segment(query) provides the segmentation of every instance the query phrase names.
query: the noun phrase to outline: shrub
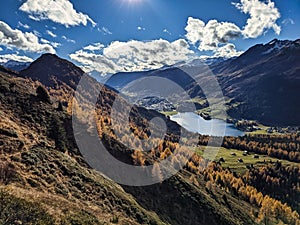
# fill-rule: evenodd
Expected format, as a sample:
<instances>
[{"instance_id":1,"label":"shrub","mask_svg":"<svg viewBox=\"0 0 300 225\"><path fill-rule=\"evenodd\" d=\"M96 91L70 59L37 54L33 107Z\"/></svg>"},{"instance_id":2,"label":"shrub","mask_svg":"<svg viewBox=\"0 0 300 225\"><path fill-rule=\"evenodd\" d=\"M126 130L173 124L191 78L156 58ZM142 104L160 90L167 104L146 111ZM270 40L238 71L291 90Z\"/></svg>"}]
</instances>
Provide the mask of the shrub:
<instances>
[{"instance_id":1,"label":"shrub","mask_svg":"<svg viewBox=\"0 0 300 225\"><path fill-rule=\"evenodd\" d=\"M118 216L112 216L114 217L110 219L110 222L116 224L120 221L119 220Z\"/></svg>"},{"instance_id":2,"label":"shrub","mask_svg":"<svg viewBox=\"0 0 300 225\"><path fill-rule=\"evenodd\" d=\"M0 183L7 184L11 181L16 177L16 172L14 166L12 164L5 162L0 162Z\"/></svg>"},{"instance_id":3,"label":"shrub","mask_svg":"<svg viewBox=\"0 0 300 225\"><path fill-rule=\"evenodd\" d=\"M65 216L61 223L63 225L92 225L101 224L95 216L85 211L80 211L82 212L77 212L73 214L69 214Z\"/></svg>"},{"instance_id":4,"label":"shrub","mask_svg":"<svg viewBox=\"0 0 300 225\"><path fill-rule=\"evenodd\" d=\"M9 82L5 80L1 79L0 80L0 93L6 93L10 91L9 86Z\"/></svg>"}]
</instances>

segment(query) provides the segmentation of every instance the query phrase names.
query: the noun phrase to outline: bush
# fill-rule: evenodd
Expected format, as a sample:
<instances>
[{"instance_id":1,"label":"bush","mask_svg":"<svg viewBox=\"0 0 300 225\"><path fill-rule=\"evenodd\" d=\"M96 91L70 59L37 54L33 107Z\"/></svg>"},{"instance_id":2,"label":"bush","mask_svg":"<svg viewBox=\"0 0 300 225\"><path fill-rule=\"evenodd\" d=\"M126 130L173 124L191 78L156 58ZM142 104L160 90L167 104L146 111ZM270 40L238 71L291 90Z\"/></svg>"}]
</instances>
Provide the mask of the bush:
<instances>
[{"instance_id":1,"label":"bush","mask_svg":"<svg viewBox=\"0 0 300 225\"><path fill-rule=\"evenodd\" d=\"M0 183L2 183L6 185L7 184L11 181L16 177L16 172L14 166L12 164L5 162L0 162Z\"/></svg>"},{"instance_id":2,"label":"bush","mask_svg":"<svg viewBox=\"0 0 300 225\"><path fill-rule=\"evenodd\" d=\"M15 138L19 137L18 136L18 135L15 130L11 129L0 128L0 134L10 137Z\"/></svg>"},{"instance_id":3,"label":"bush","mask_svg":"<svg viewBox=\"0 0 300 225\"><path fill-rule=\"evenodd\" d=\"M9 86L9 82L5 80L1 79L0 80L0 93L6 93L10 91Z\"/></svg>"},{"instance_id":4,"label":"bush","mask_svg":"<svg viewBox=\"0 0 300 225\"><path fill-rule=\"evenodd\" d=\"M46 103L52 104L51 103L51 102L49 94L47 90L42 86L38 86L36 90L37 97L42 101Z\"/></svg>"},{"instance_id":5,"label":"bush","mask_svg":"<svg viewBox=\"0 0 300 225\"><path fill-rule=\"evenodd\" d=\"M101 224L95 216L85 211L80 211L82 212L77 212L73 214L69 214L62 220L61 224L64 225L96 225Z\"/></svg>"},{"instance_id":6,"label":"bush","mask_svg":"<svg viewBox=\"0 0 300 225\"><path fill-rule=\"evenodd\" d=\"M118 216L112 216L114 217L110 219L110 222L116 224L120 221L119 220Z\"/></svg>"}]
</instances>

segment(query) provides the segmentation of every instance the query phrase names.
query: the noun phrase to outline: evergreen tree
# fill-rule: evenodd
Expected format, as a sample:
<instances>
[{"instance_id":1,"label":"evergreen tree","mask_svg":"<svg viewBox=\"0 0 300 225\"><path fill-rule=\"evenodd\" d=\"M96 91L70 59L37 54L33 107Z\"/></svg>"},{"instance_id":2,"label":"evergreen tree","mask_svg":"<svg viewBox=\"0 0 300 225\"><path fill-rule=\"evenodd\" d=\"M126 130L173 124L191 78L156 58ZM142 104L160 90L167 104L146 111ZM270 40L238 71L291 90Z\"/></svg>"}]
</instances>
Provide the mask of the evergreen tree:
<instances>
[{"instance_id":1,"label":"evergreen tree","mask_svg":"<svg viewBox=\"0 0 300 225\"><path fill-rule=\"evenodd\" d=\"M52 118L52 122L50 126L50 135L49 133L50 138L54 139L56 148L64 152L67 148L66 147L66 141L67 141L65 128L62 122L58 117L59 116L54 115Z\"/></svg>"},{"instance_id":2,"label":"evergreen tree","mask_svg":"<svg viewBox=\"0 0 300 225\"><path fill-rule=\"evenodd\" d=\"M52 104L51 103L50 97L48 91L44 88L46 87L40 86L38 86L36 90L37 97L42 101L46 103Z\"/></svg>"},{"instance_id":3,"label":"evergreen tree","mask_svg":"<svg viewBox=\"0 0 300 225\"><path fill-rule=\"evenodd\" d=\"M59 111L63 111L63 106L60 100L58 103L57 111L58 110Z\"/></svg>"}]
</instances>

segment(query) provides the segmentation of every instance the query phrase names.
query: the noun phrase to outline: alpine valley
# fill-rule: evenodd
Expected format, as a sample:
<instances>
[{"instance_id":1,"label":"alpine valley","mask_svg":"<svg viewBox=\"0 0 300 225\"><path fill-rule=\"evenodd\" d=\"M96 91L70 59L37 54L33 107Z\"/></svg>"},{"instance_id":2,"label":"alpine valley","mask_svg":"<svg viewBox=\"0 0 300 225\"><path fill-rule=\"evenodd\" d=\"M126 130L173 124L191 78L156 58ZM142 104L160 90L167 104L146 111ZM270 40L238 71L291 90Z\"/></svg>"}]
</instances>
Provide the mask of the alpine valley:
<instances>
[{"instance_id":1,"label":"alpine valley","mask_svg":"<svg viewBox=\"0 0 300 225\"><path fill-rule=\"evenodd\" d=\"M72 63L53 54L44 54L29 65L0 67L0 224L77 224L167 224L178 225L201 224L206 225L283 224L300 225L300 219L300 169L300 101L300 40L282 41L276 39L266 44L255 45L239 56L229 59L210 60L208 64L203 61L196 60L149 71L114 74L102 84L91 76L87 80L92 92L102 91L92 113L86 111L73 99L78 84L84 75L84 71ZM210 139L217 141L220 137L213 137L191 133L192 139L183 142L196 142L195 150L189 158L184 151L172 159L172 165L181 165L182 169L173 176L156 184L145 186L129 186L118 184L92 168L86 161L75 140L72 124L72 110L76 110L83 127L87 130L97 129L98 136L111 155L121 161L134 166L142 166L154 165L153 176L163 177L160 167L155 162L165 159L181 148L179 141L181 132L188 132L169 117L170 113L183 112L185 102L177 99L182 93L178 91L167 99L162 96L156 96L142 80L152 78L164 78L180 86L184 92L189 94L198 114L209 119L218 117L218 112L214 111L208 103L199 83L209 82L203 64L216 77L224 95L228 122L232 123L239 129L245 131L245 135L236 137L225 136L214 160L205 159L204 149ZM130 110L129 120L130 133L124 133L121 139L116 135L123 130L123 126L113 126L110 115L115 99L122 93L120 103L123 108L132 107L129 103L136 102ZM154 139L149 152L142 151L143 147L134 139L150 140L150 123L153 118L158 118L166 124L167 130L164 139ZM87 106L90 102L90 92L83 92L79 97ZM196 71L198 83L188 75L188 71ZM153 83L157 90L165 88L159 83ZM162 127L154 126L153 131L158 130ZM95 117L96 124L90 123ZM143 100L140 96L149 96Z\"/></svg>"}]
</instances>

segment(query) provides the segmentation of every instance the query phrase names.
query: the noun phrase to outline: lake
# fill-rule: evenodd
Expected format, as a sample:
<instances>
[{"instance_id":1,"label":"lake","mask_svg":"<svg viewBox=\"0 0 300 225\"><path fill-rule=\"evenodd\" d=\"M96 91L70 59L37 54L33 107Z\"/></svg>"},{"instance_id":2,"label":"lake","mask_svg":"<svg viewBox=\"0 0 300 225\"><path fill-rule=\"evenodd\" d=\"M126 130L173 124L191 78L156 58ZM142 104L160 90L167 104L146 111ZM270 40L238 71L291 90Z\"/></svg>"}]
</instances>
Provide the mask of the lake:
<instances>
[{"instance_id":1,"label":"lake","mask_svg":"<svg viewBox=\"0 0 300 225\"><path fill-rule=\"evenodd\" d=\"M192 112L187 112L183 113L179 113L170 117L171 120L176 122L187 130L193 132L205 135L216 136L243 136L244 134L243 132L234 127L234 125L218 119L205 120L200 116Z\"/></svg>"}]
</instances>

